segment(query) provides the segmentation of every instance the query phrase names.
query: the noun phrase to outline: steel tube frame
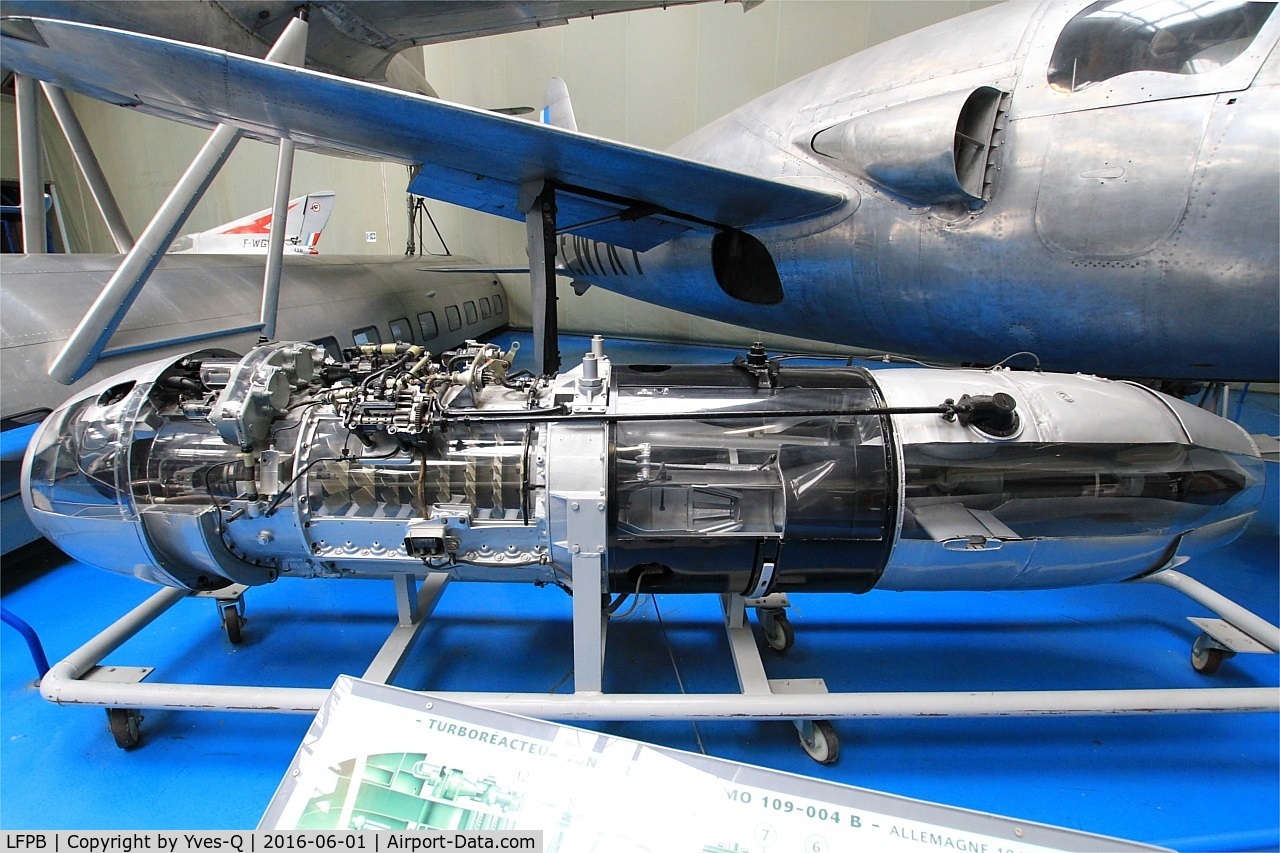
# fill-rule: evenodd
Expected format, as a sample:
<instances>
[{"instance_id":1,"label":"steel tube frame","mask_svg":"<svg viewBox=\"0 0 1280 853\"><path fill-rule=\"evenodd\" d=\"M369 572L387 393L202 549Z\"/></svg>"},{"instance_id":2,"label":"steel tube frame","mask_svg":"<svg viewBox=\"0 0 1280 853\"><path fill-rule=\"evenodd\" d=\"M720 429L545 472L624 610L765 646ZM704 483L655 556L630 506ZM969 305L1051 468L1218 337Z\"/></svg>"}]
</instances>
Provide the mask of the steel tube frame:
<instances>
[{"instance_id":1,"label":"steel tube frame","mask_svg":"<svg viewBox=\"0 0 1280 853\"><path fill-rule=\"evenodd\" d=\"M18 158L19 162L21 226L24 254L47 254L46 217L41 166L39 127L39 104L35 79L25 75L14 74Z\"/></svg>"},{"instance_id":2,"label":"steel tube frame","mask_svg":"<svg viewBox=\"0 0 1280 853\"><path fill-rule=\"evenodd\" d=\"M1274 652L1280 652L1280 627L1275 626L1228 598L1190 577L1170 568L1157 573L1136 579L1135 582L1159 584L1180 592L1213 612Z\"/></svg>"},{"instance_id":3,"label":"steel tube frame","mask_svg":"<svg viewBox=\"0 0 1280 853\"><path fill-rule=\"evenodd\" d=\"M422 691L427 695L510 713L557 720L687 720L733 718L800 720L881 717L961 716L966 717L1088 715L1280 711L1280 690L1271 687L1237 688L961 692L685 694L607 694L589 690L569 695L439 691ZM41 682L41 695L53 703L120 707L307 714L316 712L328 695L328 689L150 683L125 684L86 680L82 677L119 646L189 594L184 590L165 588L54 666ZM395 630L416 632L429 615L429 605L413 624ZM380 653L377 674L390 673L397 668ZM444 582L422 594L432 600Z\"/></svg>"},{"instance_id":4,"label":"steel tube frame","mask_svg":"<svg viewBox=\"0 0 1280 853\"><path fill-rule=\"evenodd\" d=\"M68 98L63 89L41 81L41 87L50 105L93 199L102 217L119 254L126 254L133 248L134 240L98 160Z\"/></svg>"},{"instance_id":5,"label":"steel tube frame","mask_svg":"<svg viewBox=\"0 0 1280 853\"><path fill-rule=\"evenodd\" d=\"M49 670L62 678L79 679L109 654L138 632L188 595L187 590L164 588L150 597ZM52 701L57 701L56 697L45 695Z\"/></svg>"}]
</instances>

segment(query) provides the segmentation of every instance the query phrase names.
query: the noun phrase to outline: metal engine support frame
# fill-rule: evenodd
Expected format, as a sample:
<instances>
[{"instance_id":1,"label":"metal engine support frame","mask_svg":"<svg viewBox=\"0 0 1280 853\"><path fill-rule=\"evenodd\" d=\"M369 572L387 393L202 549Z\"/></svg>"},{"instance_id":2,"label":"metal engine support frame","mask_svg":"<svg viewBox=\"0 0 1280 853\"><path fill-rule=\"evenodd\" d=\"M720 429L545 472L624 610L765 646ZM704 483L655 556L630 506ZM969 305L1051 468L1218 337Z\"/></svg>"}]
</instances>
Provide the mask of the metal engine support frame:
<instances>
[{"instance_id":1,"label":"metal engine support frame","mask_svg":"<svg viewBox=\"0 0 1280 853\"><path fill-rule=\"evenodd\" d=\"M314 714L326 699L327 688L144 683L151 670L101 665L106 656L195 589L211 591L231 642L238 642L244 608L239 587L305 577L392 578L398 622L362 676L390 684L451 581L529 582L572 589L573 694L429 691L433 696L503 712L554 720L781 719L795 722L810 756L827 763L839 752L829 719L866 717L1071 715L1278 711L1276 688L829 693L822 679L769 679L745 610L757 609L767 644L785 650L795 639L784 612L786 592L1051 588L1064 585L1142 580L1171 586L1222 617L1200 621L1192 665L1206 675L1232 653L1280 650L1280 629L1175 570L1191 555L1231 540L1247 525L1263 487L1257 449L1236 426L1140 387L1092 378L982 371L785 368L757 347L731 365L671 369L656 386L648 371L611 365L598 335L577 369L554 377L509 374L516 350L474 342L435 361L411 344L356 347L339 363L320 363L310 343L265 343L238 361L213 352L154 364L85 392L49 418L28 456L23 500L43 531L74 556L167 586L50 670L40 691L52 703L103 705L129 717L112 729L125 749L136 744L140 708ZM605 693L606 622L619 603L605 594L718 594L740 692L705 694ZM1129 507L1075 533L1103 544L1084 562L1046 508L1078 512L1081 503ZM1017 530L989 510L988 481L1002 466L1018 474L997 490ZM956 494L931 489L955 470L975 486ZM1181 527L1150 523L1168 513L1165 497L1180 499ZM1141 447L1151 470L1134 471L1125 451ZM980 456L988 468L963 467Z\"/></svg>"},{"instance_id":2,"label":"metal engine support frame","mask_svg":"<svg viewBox=\"0 0 1280 853\"><path fill-rule=\"evenodd\" d=\"M730 648L741 688L741 694L609 694L602 691L606 615L599 606L574 606L575 692L571 694L423 691L429 695L500 711L554 720L698 720L724 717L796 721L803 731L803 721L864 717L1017 716L1238 712L1274 712L1280 709L1280 692L1273 688L1229 688L965 692L827 693L821 679L770 680L744 612L749 601L738 595L722 596ZM151 670L100 666L108 655L192 592L165 587L53 667L40 683L43 697L58 704L121 708L314 714L328 695L328 688L150 683L141 681ZM429 577L417 591L411 577L397 578L394 587L400 619L362 676L384 684L394 679L450 581L445 575ZM1214 610L1229 623L1244 613L1274 633L1257 639L1276 652L1279 629L1180 573L1177 578L1154 575L1144 581L1164 583L1202 603L1227 604ZM574 601L599 602L601 597L579 596ZM121 682L122 673L134 672L133 681Z\"/></svg>"}]
</instances>

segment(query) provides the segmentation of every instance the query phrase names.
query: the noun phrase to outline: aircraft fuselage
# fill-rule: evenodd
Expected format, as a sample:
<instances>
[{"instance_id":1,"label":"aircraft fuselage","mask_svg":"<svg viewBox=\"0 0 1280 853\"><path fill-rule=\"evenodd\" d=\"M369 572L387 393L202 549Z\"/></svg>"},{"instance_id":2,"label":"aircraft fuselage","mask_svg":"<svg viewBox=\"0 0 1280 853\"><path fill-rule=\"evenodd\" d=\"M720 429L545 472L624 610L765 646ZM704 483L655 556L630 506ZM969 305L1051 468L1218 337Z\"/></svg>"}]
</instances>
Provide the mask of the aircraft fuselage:
<instances>
[{"instance_id":1,"label":"aircraft fuselage","mask_svg":"<svg viewBox=\"0 0 1280 853\"><path fill-rule=\"evenodd\" d=\"M1065 40L1084 12L1078 4L1004 4L905 36L827 67L746 105L679 143L673 154L840 193L847 202L825 216L752 232L769 256L747 254L738 281L725 281L711 236L685 236L638 255L567 237L561 253L577 280L752 328L940 360L995 363L1019 351L1033 352L1045 368L1128 376L1260 380L1277 378L1278 254L1280 175L1277 170L1280 58L1275 52L1280 16L1273 14L1234 59L1199 72L1138 69L1093 83L1052 79ZM959 187L949 188L936 179L951 167L959 172ZM971 153L961 150L973 133L989 133Z\"/></svg>"}]
</instances>

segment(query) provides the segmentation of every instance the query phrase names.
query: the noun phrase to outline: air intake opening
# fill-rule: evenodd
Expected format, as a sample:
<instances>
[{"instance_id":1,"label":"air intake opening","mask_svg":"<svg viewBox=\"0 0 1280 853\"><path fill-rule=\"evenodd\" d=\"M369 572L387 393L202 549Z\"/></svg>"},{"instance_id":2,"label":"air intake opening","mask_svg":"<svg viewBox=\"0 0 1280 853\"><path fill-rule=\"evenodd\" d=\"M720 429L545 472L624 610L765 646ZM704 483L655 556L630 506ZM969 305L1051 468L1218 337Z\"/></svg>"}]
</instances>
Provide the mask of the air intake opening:
<instances>
[{"instance_id":1,"label":"air intake opening","mask_svg":"<svg viewBox=\"0 0 1280 853\"><path fill-rule=\"evenodd\" d=\"M713 271L717 282L724 292L738 300L757 305L776 305L783 301L784 293L776 266L767 249L761 241L747 233L732 229L718 232L712 240L712 255Z\"/></svg>"}]
</instances>

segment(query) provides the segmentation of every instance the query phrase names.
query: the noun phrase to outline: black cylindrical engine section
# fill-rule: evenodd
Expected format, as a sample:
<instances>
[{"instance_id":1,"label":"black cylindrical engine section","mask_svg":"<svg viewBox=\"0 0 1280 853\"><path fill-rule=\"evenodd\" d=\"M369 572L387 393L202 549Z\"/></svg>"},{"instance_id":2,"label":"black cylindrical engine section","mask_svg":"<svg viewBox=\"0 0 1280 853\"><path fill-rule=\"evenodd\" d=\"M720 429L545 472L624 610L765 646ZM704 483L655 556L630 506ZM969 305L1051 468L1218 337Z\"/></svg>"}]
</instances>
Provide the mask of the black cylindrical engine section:
<instances>
[{"instance_id":1,"label":"black cylindrical engine section","mask_svg":"<svg viewBox=\"0 0 1280 853\"><path fill-rule=\"evenodd\" d=\"M896 521L896 483L888 418L878 414L858 414L883 406L866 372L856 369L771 368L772 374L725 366L616 368L618 420L612 433L612 507L608 587L613 591L728 592L755 595L792 590L863 592L874 585L889 558ZM652 411L654 420L630 419Z\"/></svg>"}]
</instances>

